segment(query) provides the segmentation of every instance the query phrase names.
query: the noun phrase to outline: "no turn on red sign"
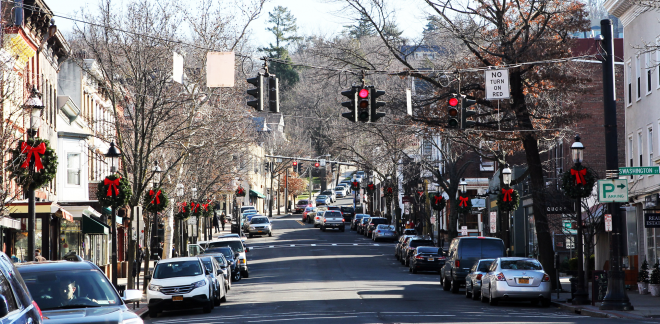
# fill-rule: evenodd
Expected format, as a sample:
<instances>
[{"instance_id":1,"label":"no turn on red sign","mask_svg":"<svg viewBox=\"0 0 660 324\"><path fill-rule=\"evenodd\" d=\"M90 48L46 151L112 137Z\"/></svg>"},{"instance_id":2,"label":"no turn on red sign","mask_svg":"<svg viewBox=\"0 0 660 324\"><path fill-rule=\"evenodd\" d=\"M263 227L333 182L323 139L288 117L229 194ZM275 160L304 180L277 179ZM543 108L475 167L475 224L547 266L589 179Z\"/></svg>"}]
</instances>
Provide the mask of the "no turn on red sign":
<instances>
[{"instance_id":1,"label":"no turn on red sign","mask_svg":"<svg viewBox=\"0 0 660 324\"><path fill-rule=\"evenodd\" d=\"M492 69L485 71L485 78L486 100L495 100L508 99L510 98L509 85L509 78L508 69Z\"/></svg>"}]
</instances>

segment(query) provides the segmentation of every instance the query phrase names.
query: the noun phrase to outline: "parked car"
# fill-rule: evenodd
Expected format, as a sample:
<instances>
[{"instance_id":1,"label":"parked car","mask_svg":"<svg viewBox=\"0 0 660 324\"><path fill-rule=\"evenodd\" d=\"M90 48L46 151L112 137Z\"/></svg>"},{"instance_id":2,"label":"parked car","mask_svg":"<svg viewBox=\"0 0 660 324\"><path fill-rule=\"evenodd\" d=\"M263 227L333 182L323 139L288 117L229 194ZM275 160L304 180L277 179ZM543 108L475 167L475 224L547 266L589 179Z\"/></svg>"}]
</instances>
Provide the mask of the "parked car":
<instances>
[{"instance_id":1,"label":"parked car","mask_svg":"<svg viewBox=\"0 0 660 324\"><path fill-rule=\"evenodd\" d=\"M316 199L316 204L317 206L328 205L332 202L331 201L330 197L323 195L319 195Z\"/></svg>"},{"instance_id":2,"label":"parked car","mask_svg":"<svg viewBox=\"0 0 660 324\"><path fill-rule=\"evenodd\" d=\"M444 291L450 290L454 293L458 293L460 286L465 284L465 279L470 268L481 259L497 258L505 256L505 249L503 241L499 238L485 237L472 237L464 236L455 238L451 241L445 265L441 268L440 281Z\"/></svg>"},{"instance_id":3,"label":"parked car","mask_svg":"<svg viewBox=\"0 0 660 324\"><path fill-rule=\"evenodd\" d=\"M373 232L372 237L373 241L386 240L393 241L397 239L397 237L396 230L394 225L390 225L380 224L379 223Z\"/></svg>"},{"instance_id":4,"label":"parked car","mask_svg":"<svg viewBox=\"0 0 660 324\"><path fill-rule=\"evenodd\" d=\"M444 265L445 257L443 252L440 248L432 246L418 246L414 250L409 262L409 271L413 273L417 273L419 271L434 271L439 272L441 267Z\"/></svg>"},{"instance_id":5,"label":"parked car","mask_svg":"<svg viewBox=\"0 0 660 324\"><path fill-rule=\"evenodd\" d=\"M337 188L342 187L344 191L344 196L349 196L351 193L350 187L351 189L350 183L339 183L337 186Z\"/></svg>"},{"instance_id":6,"label":"parked car","mask_svg":"<svg viewBox=\"0 0 660 324\"><path fill-rule=\"evenodd\" d=\"M243 213L248 210L255 210L256 212L256 207L254 206L241 206L240 209L240 213Z\"/></svg>"},{"instance_id":7,"label":"parked car","mask_svg":"<svg viewBox=\"0 0 660 324\"><path fill-rule=\"evenodd\" d=\"M315 216L314 217L314 227L320 227L321 224L323 219L323 214L327 211L317 211Z\"/></svg>"},{"instance_id":8,"label":"parked car","mask_svg":"<svg viewBox=\"0 0 660 324\"><path fill-rule=\"evenodd\" d=\"M331 203L333 203L335 202L337 197L336 196L335 191L333 190L328 189L321 192L321 195L325 195L329 197L331 201Z\"/></svg>"},{"instance_id":9,"label":"parked car","mask_svg":"<svg viewBox=\"0 0 660 324\"><path fill-rule=\"evenodd\" d=\"M241 272L242 277L249 278L249 272L247 262L246 253L251 251L249 247L245 247L241 239L236 237L228 237L217 240L197 242L203 248L201 249L205 250L222 247L229 247L233 250L238 268Z\"/></svg>"},{"instance_id":10,"label":"parked car","mask_svg":"<svg viewBox=\"0 0 660 324\"><path fill-rule=\"evenodd\" d=\"M395 256L397 260L401 261L401 259L402 251L406 245L408 240L412 237L416 236L414 235L403 235L401 236L400 236L395 246Z\"/></svg>"},{"instance_id":11,"label":"parked car","mask_svg":"<svg viewBox=\"0 0 660 324\"><path fill-rule=\"evenodd\" d=\"M320 226L321 231L324 231L329 228L335 228L342 232L346 231L345 230L345 224L344 220L340 211L333 210L329 210L324 212Z\"/></svg>"},{"instance_id":12,"label":"parked car","mask_svg":"<svg viewBox=\"0 0 660 324\"><path fill-rule=\"evenodd\" d=\"M214 306L219 306L221 302L225 302L227 289L225 285L224 273L220 267L216 259L210 256L198 256L209 273L208 276L213 286Z\"/></svg>"},{"instance_id":13,"label":"parked car","mask_svg":"<svg viewBox=\"0 0 660 324\"><path fill-rule=\"evenodd\" d=\"M346 197L346 188L342 186L338 186L334 188L335 194L337 198L343 198L345 195Z\"/></svg>"},{"instance_id":14,"label":"parked car","mask_svg":"<svg viewBox=\"0 0 660 324\"><path fill-rule=\"evenodd\" d=\"M195 257L181 257L162 260L157 264L147 290L147 299L150 317L156 318L161 311L168 310L181 309L202 308L204 313L210 313L214 307L212 283L208 276L210 272L206 270L199 258Z\"/></svg>"},{"instance_id":15,"label":"parked car","mask_svg":"<svg viewBox=\"0 0 660 324\"><path fill-rule=\"evenodd\" d=\"M362 234L366 233L366 230L369 224L369 222L372 217L370 216L368 217L363 217L360 223L358 223L357 232L358 234Z\"/></svg>"},{"instance_id":16,"label":"parked car","mask_svg":"<svg viewBox=\"0 0 660 324\"><path fill-rule=\"evenodd\" d=\"M201 255L206 255L223 254L229 265L231 281L240 281L242 276L241 277L241 272L237 262L236 255L230 247L217 247L215 248L210 248L204 251Z\"/></svg>"},{"instance_id":17,"label":"parked car","mask_svg":"<svg viewBox=\"0 0 660 324\"><path fill-rule=\"evenodd\" d=\"M340 209L344 218L345 219L347 223L351 223L353 219L355 214L355 209L352 207L354 206L341 206Z\"/></svg>"},{"instance_id":18,"label":"parked car","mask_svg":"<svg viewBox=\"0 0 660 324\"><path fill-rule=\"evenodd\" d=\"M371 217L368 225L365 229L364 234L365 236L370 237L375 229L377 225L384 224L388 224L388 220L386 218L382 217Z\"/></svg>"},{"instance_id":19,"label":"parked car","mask_svg":"<svg viewBox=\"0 0 660 324\"><path fill-rule=\"evenodd\" d=\"M466 277L466 298L471 298L475 300L479 299L481 292L481 284L483 275L487 274L489 267L493 263L494 259L481 259L471 268Z\"/></svg>"},{"instance_id":20,"label":"parked car","mask_svg":"<svg viewBox=\"0 0 660 324\"><path fill-rule=\"evenodd\" d=\"M420 246L433 246L434 242L429 237L421 236L412 236L407 242L401 249L401 256L400 260L403 265L408 266L410 265L410 261L414 253L416 248Z\"/></svg>"},{"instance_id":21,"label":"parked car","mask_svg":"<svg viewBox=\"0 0 660 324\"><path fill-rule=\"evenodd\" d=\"M243 235L244 236L239 236L239 234L235 233L227 233L229 234L224 234L217 237L218 239L231 237L240 238L243 243L247 242L246 241L246 237Z\"/></svg>"},{"instance_id":22,"label":"parked car","mask_svg":"<svg viewBox=\"0 0 660 324\"><path fill-rule=\"evenodd\" d=\"M348 179L347 179L340 181L340 185L342 184L346 184L347 188L347 194L351 194L352 192L352 180Z\"/></svg>"},{"instance_id":23,"label":"parked car","mask_svg":"<svg viewBox=\"0 0 660 324\"><path fill-rule=\"evenodd\" d=\"M302 213L302 221L305 222L310 222L308 219L308 215L309 215L316 212L316 207L306 207L304 211Z\"/></svg>"},{"instance_id":24,"label":"parked car","mask_svg":"<svg viewBox=\"0 0 660 324\"><path fill-rule=\"evenodd\" d=\"M350 230L357 230L359 224L363 219L364 218L368 218L371 216L367 214L355 214L355 215L352 221L351 222Z\"/></svg>"},{"instance_id":25,"label":"parked car","mask_svg":"<svg viewBox=\"0 0 660 324\"><path fill-rule=\"evenodd\" d=\"M295 206L295 213L302 212L308 207L314 207L313 204L314 204L313 200L303 199L302 199L298 201Z\"/></svg>"},{"instance_id":26,"label":"parked car","mask_svg":"<svg viewBox=\"0 0 660 324\"><path fill-rule=\"evenodd\" d=\"M199 256L201 257L206 256L213 257L217 263L222 273L217 276L222 278L225 283L224 287L226 291L231 290L232 276L231 270L232 271L230 263L226 258L223 253L217 252L212 253L204 253ZM230 250L232 249L227 249Z\"/></svg>"},{"instance_id":27,"label":"parked car","mask_svg":"<svg viewBox=\"0 0 660 324\"><path fill-rule=\"evenodd\" d=\"M8 256L0 251L0 287L3 287L0 291L0 299L5 307L0 310L0 323L30 323L39 324L43 323L42 312L39 305L33 299L30 289L34 284L30 287L26 287L26 283L21 275L19 271ZM56 282L49 282L49 284L56 284ZM66 323L59 320L57 323ZM38 263L28 263L36 265ZM121 318L116 323L120 323ZM27 265L24 263L19 265Z\"/></svg>"},{"instance_id":28,"label":"parked car","mask_svg":"<svg viewBox=\"0 0 660 324\"><path fill-rule=\"evenodd\" d=\"M496 305L500 299L509 300L526 300L531 301L532 305L537 305L540 301L543 307L549 306L551 299L551 287L550 276L544 272L542 265L538 260L529 258L511 257L500 257L491 263L487 273L482 277L481 298L482 301L488 300L490 305Z\"/></svg>"},{"instance_id":29,"label":"parked car","mask_svg":"<svg viewBox=\"0 0 660 324\"><path fill-rule=\"evenodd\" d=\"M254 216L247 225L246 232L248 233L248 237L252 238L255 235L267 235L272 237L272 224L267 216Z\"/></svg>"}]
</instances>

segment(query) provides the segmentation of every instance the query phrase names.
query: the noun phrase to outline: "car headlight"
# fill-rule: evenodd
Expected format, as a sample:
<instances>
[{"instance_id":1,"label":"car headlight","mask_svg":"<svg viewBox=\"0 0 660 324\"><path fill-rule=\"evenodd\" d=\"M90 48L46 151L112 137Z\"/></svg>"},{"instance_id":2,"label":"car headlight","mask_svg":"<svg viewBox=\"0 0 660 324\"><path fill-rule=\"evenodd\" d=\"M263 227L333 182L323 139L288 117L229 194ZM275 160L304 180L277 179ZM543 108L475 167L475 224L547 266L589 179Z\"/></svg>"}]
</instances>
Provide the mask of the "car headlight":
<instances>
[{"instance_id":1,"label":"car headlight","mask_svg":"<svg viewBox=\"0 0 660 324\"><path fill-rule=\"evenodd\" d=\"M253 226L248 227L252 230L253 230L256 228Z\"/></svg>"},{"instance_id":2,"label":"car headlight","mask_svg":"<svg viewBox=\"0 0 660 324\"><path fill-rule=\"evenodd\" d=\"M134 318L130 319L127 319L122 321L121 324L142 324L144 323L142 319L140 318Z\"/></svg>"},{"instance_id":3,"label":"car headlight","mask_svg":"<svg viewBox=\"0 0 660 324\"><path fill-rule=\"evenodd\" d=\"M150 284L149 283L148 288L149 290L156 291L160 291L161 287L161 286Z\"/></svg>"},{"instance_id":4,"label":"car headlight","mask_svg":"<svg viewBox=\"0 0 660 324\"><path fill-rule=\"evenodd\" d=\"M207 284L206 280L201 280L199 281L198 281L193 284L195 289L196 288L197 288L205 286Z\"/></svg>"}]
</instances>

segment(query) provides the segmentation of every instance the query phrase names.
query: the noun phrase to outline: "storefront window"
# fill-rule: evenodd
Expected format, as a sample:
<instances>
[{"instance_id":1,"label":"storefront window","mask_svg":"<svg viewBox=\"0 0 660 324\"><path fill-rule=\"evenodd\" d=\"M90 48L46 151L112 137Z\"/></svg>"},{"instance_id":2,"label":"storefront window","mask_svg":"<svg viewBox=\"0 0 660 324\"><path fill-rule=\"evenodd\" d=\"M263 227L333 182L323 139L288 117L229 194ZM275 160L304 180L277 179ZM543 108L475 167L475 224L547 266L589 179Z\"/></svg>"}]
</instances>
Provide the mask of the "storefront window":
<instances>
[{"instance_id":1,"label":"storefront window","mask_svg":"<svg viewBox=\"0 0 660 324\"><path fill-rule=\"evenodd\" d=\"M83 247L84 255L81 256L85 259L92 262L100 266L108 265L107 258L107 251L108 243L104 235L84 235L84 243Z\"/></svg>"},{"instance_id":2,"label":"storefront window","mask_svg":"<svg viewBox=\"0 0 660 324\"><path fill-rule=\"evenodd\" d=\"M28 237L28 218L21 218L21 231L17 232L15 245L16 249L15 255L21 262L25 262L27 257ZM35 249L42 250L42 218L36 218L35 229ZM47 253L42 253L42 255L47 255Z\"/></svg>"},{"instance_id":3,"label":"storefront window","mask_svg":"<svg viewBox=\"0 0 660 324\"><path fill-rule=\"evenodd\" d=\"M59 254L59 259L63 259L64 255L65 255L71 252L81 256L81 247L80 243L81 231L81 224L79 220L70 221L62 220L60 227L59 246L60 256Z\"/></svg>"},{"instance_id":4,"label":"storefront window","mask_svg":"<svg viewBox=\"0 0 660 324\"><path fill-rule=\"evenodd\" d=\"M647 260L648 260L650 264L654 264L653 260L656 260L655 247L656 246L655 241L655 232L653 228L647 228L646 230L647 244Z\"/></svg>"}]
</instances>

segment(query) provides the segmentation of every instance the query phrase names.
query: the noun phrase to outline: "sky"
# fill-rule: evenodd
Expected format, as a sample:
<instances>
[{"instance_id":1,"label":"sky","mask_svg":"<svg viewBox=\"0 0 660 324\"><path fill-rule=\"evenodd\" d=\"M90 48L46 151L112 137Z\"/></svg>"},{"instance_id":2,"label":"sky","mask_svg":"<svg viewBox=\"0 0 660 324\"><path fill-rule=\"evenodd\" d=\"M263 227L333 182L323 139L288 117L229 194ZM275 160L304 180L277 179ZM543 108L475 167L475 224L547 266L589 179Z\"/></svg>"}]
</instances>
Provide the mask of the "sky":
<instances>
[{"instance_id":1,"label":"sky","mask_svg":"<svg viewBox=\"0 0 660 324\"><path fill-rule=\"evenodd\" d=\"M342 32L343 26L351 24L350 13L341 11L341 1L321 0L268 0L259 18L251 26L252 35L251 39L257 47L267 46L269 42L273 42L273 35L266 31L268 14L275 7L279 5L287 7L296 18L300 36L319 35L328 36ZM391 0L392 9L396 17L399 27L403 32L403 36L409 39L418 38L426 24L423 13L424 5L419 1L401 1ZM80 12L80 8L85 7L89 10L95 9L97 5L97 0L45 0L47 4L56 15L75 17L76 12ZM56 23L59 29L67 36L73 30L74 22L63 18L56 18Z\"/></svg>"}]
</instances>

